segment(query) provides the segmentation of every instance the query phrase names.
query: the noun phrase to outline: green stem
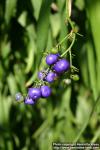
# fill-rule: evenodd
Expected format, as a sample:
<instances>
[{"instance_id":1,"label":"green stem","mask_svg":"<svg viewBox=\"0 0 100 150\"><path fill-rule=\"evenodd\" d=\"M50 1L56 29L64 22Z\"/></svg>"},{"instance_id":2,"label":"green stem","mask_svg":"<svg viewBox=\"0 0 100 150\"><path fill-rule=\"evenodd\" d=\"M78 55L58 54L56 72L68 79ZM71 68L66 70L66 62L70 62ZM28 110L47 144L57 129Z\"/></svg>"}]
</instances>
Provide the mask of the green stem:
<instances>
[{"instance_id":1,"label":"green stem","mask_svg":"<svg viewBox=\"0 0 100 150\"><path fill-rule=\"evenodd\" d=\"M75 42L76 35L77 34L73 33L73 39L71 44L68 48L61 56L62 57L69 51L70 51Z\"/></svg>"},{"instance_id":2,"label":"green stem","mask_svg":"<svg viewBox=\"0 0 100 150\"><path fill-rule=\"evenodd\" d=\"M57 47L63 43L67 38L69 38L72 32L72 30L68 35L63 38L61 42L60 42L55 46ZM73 24L70 18L67 18L68 21L73 31L74 27Z\"/></svg>"},{"instance_id":3,"label":"green stem","mask_svg":"<svg viewBox=\"0 0 100 150\"><path fill-rule=\"evenodd\" d=\"M69 38L71 33L70 33L62 39L63 40L59 42L56 46L57 47L63 43L67 38Z\"/></svg>"},{"instance_id":4,"label":"green stem","mask_svg":"<svg viewBox=\"0 0 100 150\"><path fill-rule=\"evenodd\" d=\"M73 31L74 27L74 26L70 18L71 17L67 18L68 21Z\"/></svg>"},{"instance_id":5,"label":"green stem","mask_svg":"<svg viewBox=\"0 0 100 150\"><path fill-rule=\"evenodd\" d=\"M100 97L100 94L97 98L93 107L87 120L84 124L82 128L77 136L73 142L76 143L78 141L85 130L92 116L97 105L99 101Z\"/></svg>"},{"instance_id":6,"label":"green stem","mask_svg":"<svg viewBox=\"0 0 100 150\"><path fill-rule=\"evenodd\" d=\"M70 0L66 0L66 14L67 18L71 16L71 9L72 1Z\"/></svg>"},{"instance_id":7,"label":"green stem","mask_svg":"<svg viewBox=\"0 0 100 150\"><path fill-rule=\"evenodd\" d=\"M69 51L70 59L70 66L72 66L72 56L71 51Z\"/></svg>"}]
</instances>

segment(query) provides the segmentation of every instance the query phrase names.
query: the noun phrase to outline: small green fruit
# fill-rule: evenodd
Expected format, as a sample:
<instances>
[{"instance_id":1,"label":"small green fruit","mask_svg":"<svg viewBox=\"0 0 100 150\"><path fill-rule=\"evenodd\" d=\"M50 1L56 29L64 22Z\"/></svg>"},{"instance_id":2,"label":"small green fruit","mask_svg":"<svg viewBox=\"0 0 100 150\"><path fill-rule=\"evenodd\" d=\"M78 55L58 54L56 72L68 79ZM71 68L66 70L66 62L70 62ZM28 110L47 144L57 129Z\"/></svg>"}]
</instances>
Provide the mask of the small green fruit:
<instances>
[{"instance_id":1,"label":"small green fruit","mask_svg":"<svg viewBox=\"0 0 100 150\"><path fill-rule=\"evenodd\" d=\"M79 76L76 74L72 75L71 74L70 78L75 81L78 81L79 80Z\"/></svg>"},{"instance_id":2,"label":"small green fruit","mask_svg":"<svg viewBox=\"0 0 100 150\"><path fill-rule=\"evenodd\" d=\"M51 51L52 54L54 54L58 53L58 50L54 48L52 48Z\"/></svg>"}]
</instances>

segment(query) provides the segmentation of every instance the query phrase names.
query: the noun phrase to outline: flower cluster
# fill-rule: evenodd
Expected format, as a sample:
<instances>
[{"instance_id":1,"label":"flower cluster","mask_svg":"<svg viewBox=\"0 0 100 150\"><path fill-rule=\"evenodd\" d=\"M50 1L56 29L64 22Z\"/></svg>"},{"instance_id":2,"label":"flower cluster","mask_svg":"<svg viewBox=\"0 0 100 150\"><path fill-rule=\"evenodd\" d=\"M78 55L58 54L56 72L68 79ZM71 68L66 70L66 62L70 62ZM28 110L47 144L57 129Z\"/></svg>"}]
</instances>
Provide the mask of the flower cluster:
<instances>
[{"instance_id":1,"label":"flower cluster","mask_svg":"<svg viewBox=\"0 0 100 150\"><path fill-rule=\"evenodd\" d=\"M48 98L51 94L52 90L51 89L48 85L48 83L51 83L55 81L53 80L56 80L60 75L69 70L70 66L70 65L69 61L61 57L59 53L54 54L52 53L53 54L48 54L46 57L46 63L49 67L45 70L39 71L38 74L39 82L37 82L35 86L28 89L28 93L26 97L24 99L23 96L22 97L21 93L17 93L16 96L16 100L20 102L20 101L24 101L25 104L29 104L32 105L36 103L39 98Z\"/></svg>"}]
</instances>

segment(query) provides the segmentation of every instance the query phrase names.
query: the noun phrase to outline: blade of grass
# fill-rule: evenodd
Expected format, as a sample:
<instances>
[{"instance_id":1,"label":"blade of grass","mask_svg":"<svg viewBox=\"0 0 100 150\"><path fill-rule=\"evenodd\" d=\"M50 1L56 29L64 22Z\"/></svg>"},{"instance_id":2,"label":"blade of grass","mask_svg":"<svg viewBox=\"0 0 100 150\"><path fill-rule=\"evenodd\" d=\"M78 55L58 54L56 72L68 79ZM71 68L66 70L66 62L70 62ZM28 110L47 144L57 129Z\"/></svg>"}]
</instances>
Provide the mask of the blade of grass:
<instances>
[{"instance_id":1,"label":"blade of grass","mask_svg":"<svg viewBox=\"0 0 100 150\"><path fill-rule=\"evenodd\" d=\"M79 133L76 137L73 142L74 143L78 142L80 138L84 132L93 114L98 103L100 99L100 94L95 101L92 109L88 118L84 124L83 125L83 126L79 132Z\"/></svg>"},{"instance_id":2,"label":"blade of grass","mask_svg":"<svg viewBox=\"0 0 100 150\"><path fill-rule=\"evenodd\" d=\"M100 26L100 2L99 0L93 1L95 0L86 0L85 3L86 1L86 6L87 16L90 23L92 33L94 44L93 42L95 49L95 50L97 61L96 72L97 70L97 86L99 92L100 90L100 84L99 80L100 76L100 39L99 41L100 33L100 28L99 30Z\"/></svg>"},{"instance_id":3,"label":"blade of grass","mask_svg":"<svg viewBox=\"0 0 100 150\"><path fill-rule=\"evenodd\" d=\"M95 62L96 64L93 50L93 48L90 42L87 42L87 56L88 66L89 74L90 84L93 91L94 100L95 99L96 99L98 94L97 83L96 73L95 68L96 67Z\"/></svg>"},{"instance_id":4,"label":"blade of grass","mask_svg":"<svg viewBox=\"0 0 100 150\"><path fill-rule=\"evenodd\" d=\"M47 0L49 1L45 0L47 1L44 0L42 4L39 17L37 27L37 40L38 52L40 52L40 54L42 49L43 51L46 45L48 31L49 25L50 19L49 21L50 11L50 5L52 1L53 0Z\"/></svg>"},{"instance_id":5,"label":"blade of grass","mask_svg":"<svg viewBox=\"0 0 100 150\"><path fill-rule=\"evenodd\" d=\"M38 20L41 6L42 2L42 0L37 1L35 0L31 0L32 5L34 9L34 15L36 19L37 20Z\"/></svg>"}]
</instances>

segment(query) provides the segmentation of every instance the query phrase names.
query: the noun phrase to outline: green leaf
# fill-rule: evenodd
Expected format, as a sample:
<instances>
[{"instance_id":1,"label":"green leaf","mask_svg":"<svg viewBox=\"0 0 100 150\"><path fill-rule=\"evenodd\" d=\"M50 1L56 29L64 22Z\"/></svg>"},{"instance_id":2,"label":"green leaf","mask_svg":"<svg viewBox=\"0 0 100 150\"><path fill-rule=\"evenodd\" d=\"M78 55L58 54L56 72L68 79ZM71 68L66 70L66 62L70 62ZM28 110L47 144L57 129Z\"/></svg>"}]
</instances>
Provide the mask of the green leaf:
<instances>
[{"instance_id":1,"label":"green leaf","mask_svg":"<svg viewBox=\"0 0 100 150\"><path fill-rule=\"evenodd\" d=\"M64 13L63 9L65 5L65 0L60 1L58 0L57 0L57 5L60 12L63 11Z\"/></svg>"},{"instance_id":2,"label":"green leaf","mask_svg":"<svg viewBox=\"0 0 100 150\"><path fill-rule=\"evenodd\" d=\"M38 72L37 68L34 73L28 80L25 85L27 87L31 85L33 83L37 76Z\"/></svg>"},{"instance_id":3,"label":"green leaf","mask_svg":"<svg viewBox=\"0 0 100 150\"><path fill-rule=\"evenodd\" d=\"M28 52L27 65L25 71L27 73L33 68L31 67L35 67L33 65L35 53L36 49L34 41L30 39L30 41L28 47Z\"/></svg>"},{"instance_id":4,"label":"green leaf","mask_svg":"<svg viewBox=\"0 0 100 150\"><path fill-rule=\"evenodd\" d=\"M89 82L88 69L87 62L88 64L87 55L86 46L85 44L82 48L81 52L80 53L80 58L79 56L80 60L79 58L80 65L80 69L82 76L83 81L86 87L90 87Z\"/></svg>"},{"instance_id":5,"label":"green leaf","mask_svg":"<svg viewBox=\"0 0 100 150\"><path fill-rule=\"evenodd\" d=\"M6 0L5 11L5 20L8 25L10 21L13 16L15 15L16 9L17 0Z\"/></svg>"},{"instance_id":6,"label":"green leaf","mask_svg":"<svg viewBox=\"0 0 100 150\"><path fill-rule=\"evenodd\" d=\"M37 20L38 20L41 6L42 2L42 0L36 0L38 1L34 0L31 0L32 5L34 9L34 16L36 19Z\"/></svg>"},{"instance_id":7,"label":"green leaf","mask_svg":"<svg viewBox=\"0 0 100 150\"><path fill-rule=\"evenodd\" d=\"M54 14L50 16L51 27L53 36L53 38L56 38L59 33L61 26L60 19L60 15L61 14L57 13L54 15Z\"/></svg>"},{"instance_id":8,"label":"green leaf","mask_svg":"<svg viewBox=\"0 0 100 150\"><path fill-rule=\"evenodd\" d=\"M26 93L25 81L25 77L26 78L24 69L22 68L23 67L18 65L20 64L15 64L14 67L14 76L16 81L19 86L20 86L21 90L22 93Z\"/></svg>"},{"instance_id":9,"label":"green leaf","mask_svg":"<svg viewBox=\"0 0 100 150\"><path fill-rule=\"evenodd\" d=\"M47 1L44 0L41 7L39 18L37 28L37 42L38 50L41 54L41 50L44 50L45 46L46 46L47 38L49 26L50 19L49 21L50 11L50 5L52 1L53 0L45 0Z\"/></svg>"},{"instance_id":10,"label":"green leaf","mask_svg":"<svg viewBox=\"0 0 100 150\"><path fill-rule=\"evenodd\" d=\"M4 40L1 44L1 54L4 59L8 56L11 50L11 43Z\"/></svg>"},{"instance_id":11,"label":"green leaf","mask_svg":"<svg viewBox=\"0 0 100 150\"><path fill-rule=\"evenodd\" d=\"M95 50L97 61L96 69L97 73L97 87L99 92L100 90L100 84L99 80L100 76L100 70L99 72L100 68L100 39L99 41L100 33L100 1L98 0L94 1L94 0L89 1L91 0L86 0L86 7L87 15L90 25L93 39L94 43ZM94 71L95 73L95 70Z\"/></svg>"},{"instance_id":12,"label":"green leaf","mask_svg":"<svg viewBox=\"0 0 100 150\"><path fill-rule=\"evenodd\" d=\"M51 49L53 44L53 40L51 32L51 30L49 30L48 36L47 47L46 46L47 51Z\"/></svg>"},{"instance_id":13,"label":"green leaf","mask_svg":"<svg viewBox=\"0 0 100 150\"><path fill-rule=\"evenodd\" d=\"M14 95L17 91L17 86L16 81L12 73L11 72L7 78L7 81L9 89L11 94Z\"/></svg>"},{"instance_id":14,"label":"green leaf","mask_svg":"<svg viewBox=\"0 0 100 150\"><path fill-rule=\"evenodd\" d=\"M68 27L67 29L65 21L66 15L66 9L64 8L60 15L61 24L61 28L60 32L59 41L60 41L66 36L68 32ZM67 44L66 40L65 40L62 45L64 48L67 48ZM63 51L62 52L63 54Z\"/></svg>"},{"instance_id":15,"label":"green leaf","mask_svg":"<svg viewBox=\"0 0 100 150\"><path fill-rule=\"evenodd\" d=\"M84 0L76 0L75 3L76 7L81 10L83 10L85 6L85 4Z\"/></svg>"},{"instance_id":16,"label":"green leaf","mask_svg":"<svg viewBox=\"0 0 100 150\"><path fill-rule=\"evenodd\" d=\"M4 125L8 125L9 123L9 115L12 103L12 101L11 96L7 97L4 97L6 96L0 93L0 124L2 125L6 124Z\"/></svg>"},{"instance_id":17,"label":"green leaf","mask_svg":"<svg viewBox=\"0 0 100 150\"><path fill-rule=\"evenodd\" d=\"M85 119L86 121L89 116L89 113L91 109L89 102L86 101L88 100L84 97L82 96L84 95L80 96L82 95L78 96L78 103L76 113L76 120L78 125L83 125L85 121Z\"/></svg>"},{"instance_id":18,"label":"green leaf","mask_svg":"<svg viewBox=\"0 0 100 150\"><path fill-rule=\"evenodd\" d=\"M88 42L87 45L87 52L88 60L87 58L88 62L89 75L90 83L91 87L93 91L94 99L96 99L98 95L97 82L96 74L95 70L96 64L94 55L93 48L90 42Z\"/></svg>"},{"instance_id":19,"label":"green leaf","mask_svg":"<svg viewBox=\"0 0 100 150\"><path fill-rule=\"evenodd\" d=\"M29 41L27 45L27 49L28 55L27 62L25 63L27 63L25 72L27 73L33 68L31 67L35 68L36 66L35 67L36 63L34 65L34 60L36 52L36 43L35 45L36 35L35 30L33 25L31 24L27 26L26 31L27 29L27 33L29 40Z\"/></svg>"},{"instance_id":20,"label":"green leaf","mask_svg":"<svg viewBox=\"0 0 100 150\"><path fill-rule=\"evenodd\" d=\"M70 100L71 92L71 88L69 88L71 87L67 88L64 92L62 96L62 99L61 104L59 110L59 114L58 118L63 117L64 114L64 116L68 115L71 120L73 117L73 116L70 109ZM67 113L66 115L65 110L69 112Z\"/></svg>"},{"instance_id":21,"label":"green leaf","mask_svg":"<svg viewBox=\"0 0 100 150\"><path fill-rule=\"evenodd\" d=\"M29 38L36 40L36 32L35 25L31 24L29 24L26 28L27 33Z\"/></svg>"},{"instance_id":22,"label":"green leaf","mask_svg":"<svg viewBox=\"0 0 100 150\"><path fill-rule=\"evenodd\" d=\"M23 11L20 16L19 15L18 22L19 22L21 26L25 27L27 22L27 12L25 11Z\"/></svg>"}]
</instances>

